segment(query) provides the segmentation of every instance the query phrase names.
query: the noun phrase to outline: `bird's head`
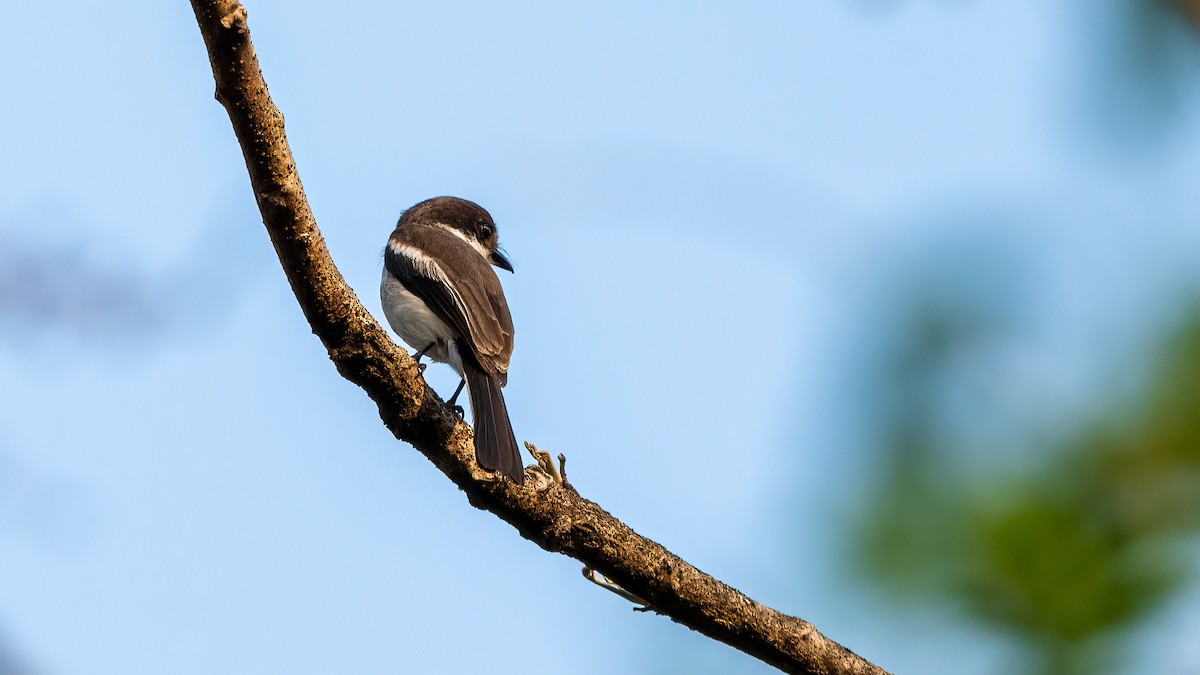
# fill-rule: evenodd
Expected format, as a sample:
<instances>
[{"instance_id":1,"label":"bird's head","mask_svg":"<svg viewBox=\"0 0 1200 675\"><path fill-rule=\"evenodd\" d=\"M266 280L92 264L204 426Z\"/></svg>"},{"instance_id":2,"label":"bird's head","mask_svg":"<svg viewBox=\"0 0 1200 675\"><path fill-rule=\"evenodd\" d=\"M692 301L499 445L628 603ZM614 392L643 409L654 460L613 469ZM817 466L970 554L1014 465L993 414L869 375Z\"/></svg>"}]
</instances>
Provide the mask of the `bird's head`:
<instances>
[{"instance_id":1,"label":"bird's head","mask_svg":"<svg viewBox=\"0 0 1200 675\"><path fill-rule=\"evenodd\" d=\"M401 217L398 228L408 224L434 225L443 227L462 238L488 260L493 265L513 273L513 267L498 243L498 233L494 220L484 208L473 202L455 197L443 196L423 201L406 210Z\"/></svg>"}]
</instances>

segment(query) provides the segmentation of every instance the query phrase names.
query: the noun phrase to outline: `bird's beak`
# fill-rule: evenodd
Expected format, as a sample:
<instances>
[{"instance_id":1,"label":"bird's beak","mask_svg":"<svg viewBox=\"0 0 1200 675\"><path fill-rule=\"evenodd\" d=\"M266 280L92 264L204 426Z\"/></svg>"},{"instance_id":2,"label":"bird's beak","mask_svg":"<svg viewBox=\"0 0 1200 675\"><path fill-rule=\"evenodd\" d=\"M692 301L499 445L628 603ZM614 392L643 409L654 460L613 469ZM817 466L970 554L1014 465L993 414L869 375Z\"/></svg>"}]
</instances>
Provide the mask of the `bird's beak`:
<instances>
[{"instance_id":1,"label":"bird's beak","mask_svg":"<svg viewBox=\"0 0 1200 675\"><path fill-rule=\"evenodd\" d=\"M514 270L511 263L502 250L498 249L490 254L489 260L491 264L499 268L509 271L511 274Z\"/></svg>"}]
</instances>

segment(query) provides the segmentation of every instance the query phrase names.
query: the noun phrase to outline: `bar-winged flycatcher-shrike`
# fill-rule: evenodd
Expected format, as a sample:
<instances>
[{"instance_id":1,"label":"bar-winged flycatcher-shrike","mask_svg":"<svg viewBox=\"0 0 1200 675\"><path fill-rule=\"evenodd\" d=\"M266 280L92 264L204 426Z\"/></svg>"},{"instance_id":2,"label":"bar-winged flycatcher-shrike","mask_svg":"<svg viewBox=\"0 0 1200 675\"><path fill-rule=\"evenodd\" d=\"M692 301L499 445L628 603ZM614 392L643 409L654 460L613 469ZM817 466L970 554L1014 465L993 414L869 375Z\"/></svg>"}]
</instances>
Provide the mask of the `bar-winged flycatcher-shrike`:
<instances>
[{"instance_id":1,"label":"bar-winged flycatcher-shrike","mask_svg":"<svg viewBox=\"0 0 1200 675\"><path fill-rule=\"evenodd\" d=\"M463 379L449 402L452 406L466 384L472 411L476 460L482 468L503 473L517 483L523 483L523 467L501 389L507 383L507 372L513 348L513 324L500 282L492 266L513 272L512 265L499 248L496 225L488 212L474 202L452 197L437 197L416 204L403 213L385 248L381 291L382 307L392 329L421 357L450 364Z\"/></svg>"}]
</instances>

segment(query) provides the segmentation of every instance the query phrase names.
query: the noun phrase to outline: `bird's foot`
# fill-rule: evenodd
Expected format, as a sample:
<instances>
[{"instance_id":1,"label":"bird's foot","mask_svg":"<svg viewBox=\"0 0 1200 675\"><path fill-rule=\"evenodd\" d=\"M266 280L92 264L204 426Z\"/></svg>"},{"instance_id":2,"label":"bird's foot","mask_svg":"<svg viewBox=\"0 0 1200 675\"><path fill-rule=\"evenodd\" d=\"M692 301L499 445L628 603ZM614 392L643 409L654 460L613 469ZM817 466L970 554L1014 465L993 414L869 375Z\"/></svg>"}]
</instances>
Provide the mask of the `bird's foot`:
<instances>
[{"instance_id":1,"label":"bird's foot","mask_svg":"<svg viewBox=\"0 0 1200 675\"><path fill-rule=\"evenodd\" d=\"M452 408L460 419L465 419L465 412L462 406L457 405L456 402L465 385L465 380L463 378L451 397L447 400L447 404L452 407Z\"/></svg>"},{"instance_id":2,"label":"bird's foot","mask_svg":"<svg viewBox=\"0 0 1200 675\"><path fill-rule=\"evenodd\" d=\"M436 343L431 343L417 352L413 357L417 364L418 369L420 373L424 373L428 364L421 364L421 359L432 349L436 346Z\"/></svg>"}]
</instances>

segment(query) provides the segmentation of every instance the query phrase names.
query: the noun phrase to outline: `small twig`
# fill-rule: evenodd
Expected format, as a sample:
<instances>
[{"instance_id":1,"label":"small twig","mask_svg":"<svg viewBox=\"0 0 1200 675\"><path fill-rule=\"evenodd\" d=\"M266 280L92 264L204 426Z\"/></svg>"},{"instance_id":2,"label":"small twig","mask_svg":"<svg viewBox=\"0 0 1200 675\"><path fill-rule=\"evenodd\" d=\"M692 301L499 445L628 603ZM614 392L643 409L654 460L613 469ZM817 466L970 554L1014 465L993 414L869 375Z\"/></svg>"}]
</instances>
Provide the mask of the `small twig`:
<instances>
[{"instance_id":1,"label":"small twig","mask_svg":"<svg viewBox=\"0 0 1200 675\"><path fill-rule=\"evenodd\" d=\"M539 449L530 442L524 442L526 449L533 457L542 471L549 475L554 482L561 485L566 483L565 474L565 456L561 454L559 456L561 470L555 466L550 453Z\"/></svg>"},{"instance_id":2,"label":"small twig","mask_svg":"<svg viewBox=\"0 0 1200 675\"><path fill-rule=\"evenodd\" d=\"M582 570L583 576L593 583L639 606L633 609L644 612L652 609L645 600L621 587L601 573L589 567L585 566Z\"/></svg>"}]
</instances>

